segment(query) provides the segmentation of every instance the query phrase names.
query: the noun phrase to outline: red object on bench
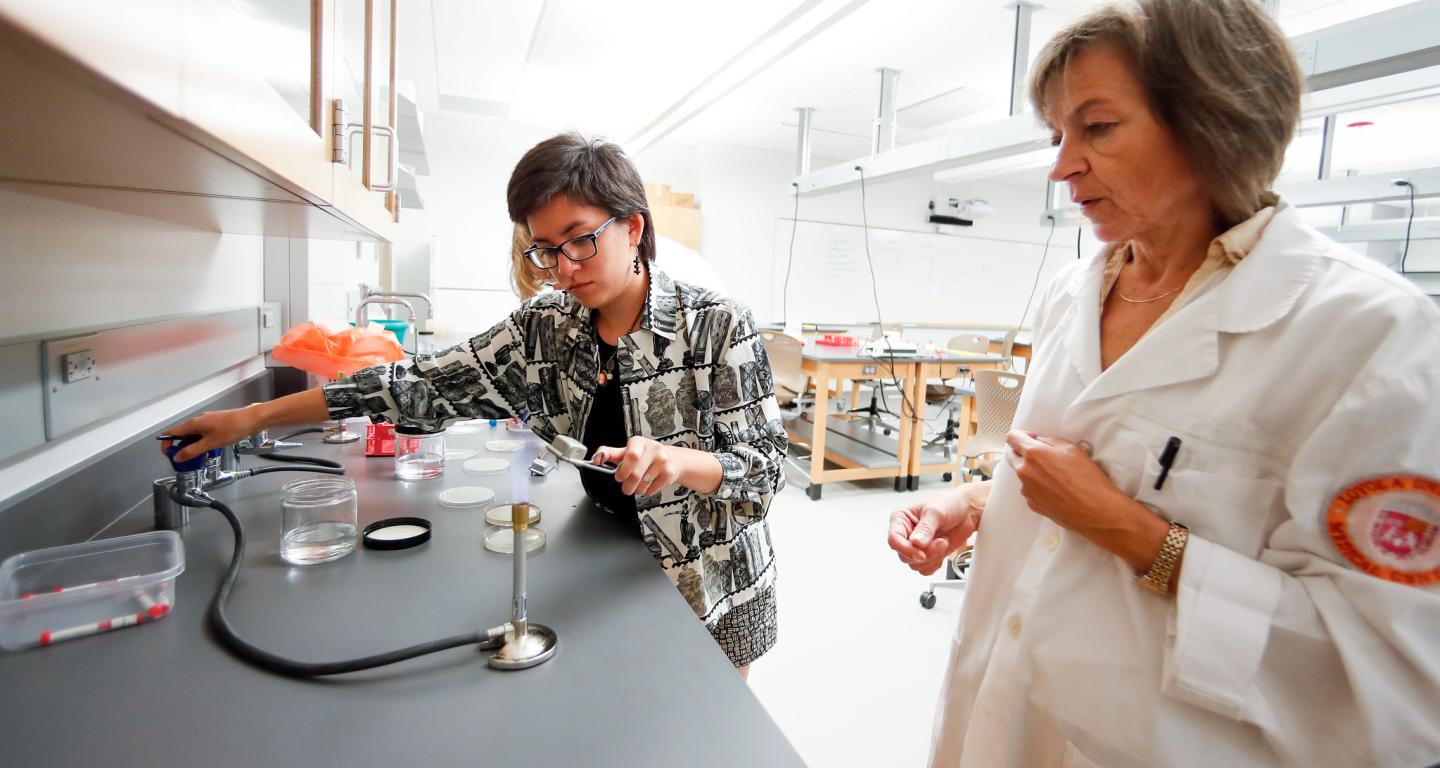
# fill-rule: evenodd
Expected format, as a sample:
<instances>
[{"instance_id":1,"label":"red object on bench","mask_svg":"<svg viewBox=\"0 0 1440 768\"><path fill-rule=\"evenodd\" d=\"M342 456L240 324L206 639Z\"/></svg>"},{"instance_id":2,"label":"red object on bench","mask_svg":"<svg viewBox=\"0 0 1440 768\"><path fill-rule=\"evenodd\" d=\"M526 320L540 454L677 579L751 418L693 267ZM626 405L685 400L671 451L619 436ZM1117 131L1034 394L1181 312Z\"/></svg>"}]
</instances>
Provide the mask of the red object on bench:
<instances>
[{"instance_id":1,"label":"red object on bench","mask_svg":"<svg viewBox=\"0 0 1440 768\"><path fill-rule=\"evenodd\" d=\"M846 334L835 334L827 333L816 339L816 344L820 345L842 347L856 346L858 342L854 337Z\"/></svg>"}]
</instances>

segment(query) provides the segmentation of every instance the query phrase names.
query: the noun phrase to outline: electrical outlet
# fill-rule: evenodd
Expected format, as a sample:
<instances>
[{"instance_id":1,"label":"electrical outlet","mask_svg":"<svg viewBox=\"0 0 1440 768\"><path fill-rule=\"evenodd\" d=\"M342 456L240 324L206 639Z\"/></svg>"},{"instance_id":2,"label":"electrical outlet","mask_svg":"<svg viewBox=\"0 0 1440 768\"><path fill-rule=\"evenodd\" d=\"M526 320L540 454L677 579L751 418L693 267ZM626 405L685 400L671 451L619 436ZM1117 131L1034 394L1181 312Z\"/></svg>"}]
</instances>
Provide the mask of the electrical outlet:
<instances>
[{"instance_id":1,"label":"electrical outlet","mask_svg":"<svg viewBox=\"0 0 1440 768\"><path fill-rule=\"evenodd\" d=\"M876 375L878 372L878 367L874 365L863 365L862 368L862 375Z\"/></svg>"},{"instance_id":2,"label":"electrical outlet","mask_svg":"<svg viewBox=\"0 0 1440 768\"><path fill-rule=\"evenodd\" d=\"M64 371L63 378L64 383L72 383L90 378L95 375L96 363L93 351L87 349L65 354L61 358Z\"/></svg>"}]
</instances>

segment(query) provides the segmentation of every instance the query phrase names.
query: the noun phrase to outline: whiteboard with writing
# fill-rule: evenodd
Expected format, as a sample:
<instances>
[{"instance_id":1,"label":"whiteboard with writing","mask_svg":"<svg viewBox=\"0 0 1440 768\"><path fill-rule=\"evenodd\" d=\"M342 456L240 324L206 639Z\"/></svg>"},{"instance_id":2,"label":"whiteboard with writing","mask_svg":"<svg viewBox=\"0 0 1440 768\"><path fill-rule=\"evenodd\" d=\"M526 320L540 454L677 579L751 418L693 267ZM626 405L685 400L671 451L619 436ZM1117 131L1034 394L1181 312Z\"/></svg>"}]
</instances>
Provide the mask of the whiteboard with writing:
<instances>
[{"instance_id":1,"label":"whiteboard with writing","mask_svg":"<svg viewBox=\"0 0 1440 768\"><path fill-rule=\"evenodd\" d=\"M871 227L867 231L860 226L800 220L794 229L790 218L777 219L772 273L777 317L805 323L862 324L877 320L866 246L874 266L874 281L885 323L1016 325L1033 318L1044 287L1073 255L1073 249L1052 242L1027 318L1021 317L1041 264L1042 244ZM794 240L788 295L783 292L793 230Z\"/></svg>"}]
</instances>

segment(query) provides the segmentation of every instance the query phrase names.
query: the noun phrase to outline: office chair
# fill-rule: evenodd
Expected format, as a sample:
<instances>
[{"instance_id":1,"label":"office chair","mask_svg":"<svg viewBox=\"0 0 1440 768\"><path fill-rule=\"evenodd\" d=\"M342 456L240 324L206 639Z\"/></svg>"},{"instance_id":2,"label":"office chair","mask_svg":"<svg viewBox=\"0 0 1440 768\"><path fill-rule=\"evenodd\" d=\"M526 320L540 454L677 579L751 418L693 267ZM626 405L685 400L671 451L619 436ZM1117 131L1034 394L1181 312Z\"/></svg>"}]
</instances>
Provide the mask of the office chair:
<instances>
[{"instance_id":1,"label":"office chair","mask_svg":"<svg viewBox=\"0 0 1440 768\"><path fill-rule=\"evenodd\" d=\"M1011 371L1015 371L1014 364L1013 348L1019 328L1011 328L1002 338L1002 348L1000 354L1004 360L1004 364L1007 369Z\"/></svg>"},{"instance_id":2,"label":"office chair","mask_svg":"<svg viewBox=\"0 0 1440 768\"><path fill-rule=\"evenodd\" d=\"M804 342L800 339L780 332L762 331L761 340L769 359L774 382L774 391L777 402L783 408L793 405L800 406L808 388L808 378L802 369L802 353Z\"/></svg>"},{"instance_id":3,"label":"office chair","mask_svg":"<svg viewBox=\"0 0 1440 768\"><path fill-rule=\"evenodd\" d=\"M947 349L958 352L971 352L979 354L986 354L989 350L990 341L987 336L975 334L965 334L951 337L946 345ZM945 383L949 380L942 380L942 384L934 385L926 384L926 403L932 405L943 404L956 395L957 386ZM961 382L960 388L964 389L963 382L969 379L970 369L966 367L961 369L958 378Z\"/></svg>"},{"instance_id":4,"label":"office chair","mask_svg":"<svg viewBox=\"0 0 1440 768\"><path fill-rule=\"evenodd\" d=\"M779 332L761 331L761 341L769 361L773 378L773 389L777 402L783 410L795 409L797 418L804 412L809 395L810 379L802 370L802 355L804 343L801 339ZM803 447L792 439L789 444L784 461L808 477L809 469L799 462L803 457L792 456L790 449Z\"/></svg>"},{"instance_id":5,"label":"office chair","mask_svg":"<svg viewBox=\"0 0 1440 768\"><path fill-rule=\"evenodd\" d=\"M979 474L988 480L993 474L993 469L1006 448L1006 436L1011 427L1026 375L1000 370L980 370L974 372L976 424L976 432L967 439L961 456L976 462L972 475Z\"/></svg>"}]
</instances>

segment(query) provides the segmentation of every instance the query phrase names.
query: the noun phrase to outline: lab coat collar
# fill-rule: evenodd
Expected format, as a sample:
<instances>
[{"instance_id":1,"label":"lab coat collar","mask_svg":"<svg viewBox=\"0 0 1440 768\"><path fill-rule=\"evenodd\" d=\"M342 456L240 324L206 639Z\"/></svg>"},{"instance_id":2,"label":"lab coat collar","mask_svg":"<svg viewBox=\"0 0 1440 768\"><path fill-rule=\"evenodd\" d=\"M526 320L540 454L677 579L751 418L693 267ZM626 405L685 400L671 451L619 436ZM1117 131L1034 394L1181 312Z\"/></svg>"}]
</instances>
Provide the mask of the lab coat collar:
<instances>
[{"instance_id":1,"label":"lab coat collar","mask_svg":"<svg viewBox=\"0 0 1440 768\"><path fill-rule=\"evenodd\" d=\"M1296 208L1281 201L1274 217L1254 248L1212 292L1217 294L1219 305L1219 331L1231 333L1244 333L1258 331L1271 325L1290 313L1298 300L1315 277L1320 264L1320 257L1333 245L1323 235L1303 223Z\"/></svg>"},{"instance_id":2,"label":"lab coat collar","mask_svg":"<svg viewBox=\"0 0 1440 768\"><path fill-rule=\"evenodd\" d=\"M1084 388L1074 404L1202 378L1213 374L1218 369L1219 333L1245 333L1260 330L1287 316L1313 278L1319 262L1316 254L1325 248L1324 238L1302 224L1294 207L1284 206L1276 215L1251 253L1216 285L1202 292L1142 337L1133 348L1102 373L1100 369L1099 297L1108 247L1070 286L1072 298L1065 323L1069 326L1063 343Z\"/></svg>"}]
</instances>

